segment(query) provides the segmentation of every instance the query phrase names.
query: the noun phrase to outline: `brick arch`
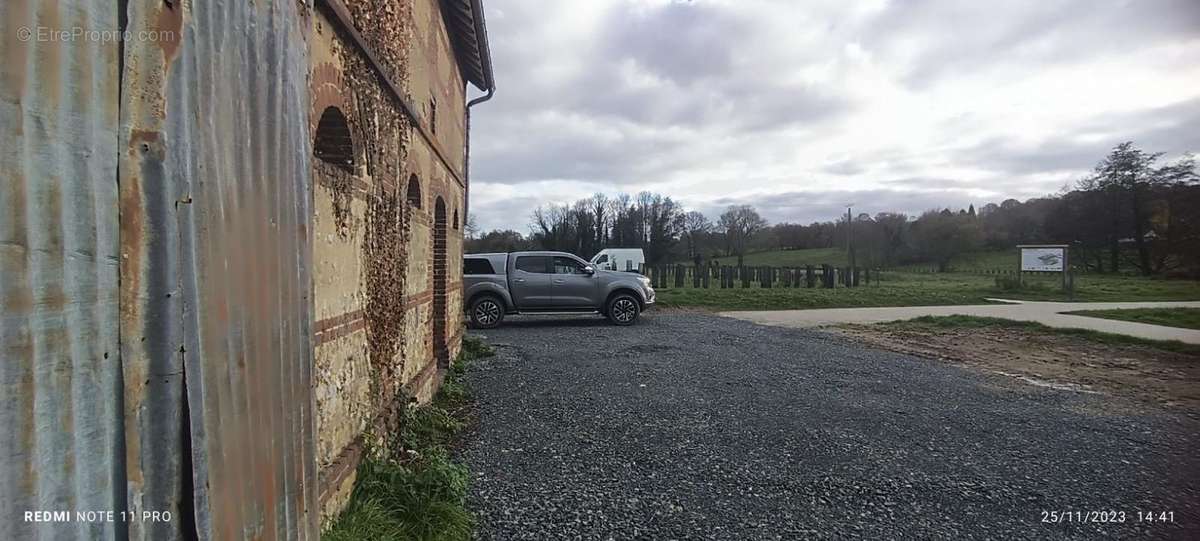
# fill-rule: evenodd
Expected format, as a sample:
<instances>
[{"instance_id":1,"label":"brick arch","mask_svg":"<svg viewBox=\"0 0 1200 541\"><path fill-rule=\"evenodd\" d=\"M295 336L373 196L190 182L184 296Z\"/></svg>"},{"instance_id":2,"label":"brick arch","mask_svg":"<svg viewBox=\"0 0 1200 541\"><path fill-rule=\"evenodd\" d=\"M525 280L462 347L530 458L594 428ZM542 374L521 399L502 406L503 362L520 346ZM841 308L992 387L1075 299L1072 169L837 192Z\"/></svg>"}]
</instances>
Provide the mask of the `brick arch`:
<instances>
[{"instance_id":1,"label":"brick arch","mask_svg":"<svg viewBox=\"0 0 1200 541\"><path fill-rule=\"evenodd\" d=\"M309 140L314 141L321 118L327 108L333 107L339 110L345 117L349 125L352 145L355 150L354 162L361 163L363 156L359 155L364 151L356 114L351 97L351 92L347 85L342 71L339 66L329 62L325 62L312 67L310 87L310 108L309 125L310 131Z\"/></svg>"},{"instance_id":2,"label":"brick arch","mask_svg":"<svg viewBox=\"0 0 1200 541\"><path fill-rule=\"evenodd\" d=\"M447 208L448 213L449 212L451 203L453 199L445 189L444 186L436 182L430 183L429 190L429 197L432 202L439 198L442 199Z\"/></svg>"}]
</instances>

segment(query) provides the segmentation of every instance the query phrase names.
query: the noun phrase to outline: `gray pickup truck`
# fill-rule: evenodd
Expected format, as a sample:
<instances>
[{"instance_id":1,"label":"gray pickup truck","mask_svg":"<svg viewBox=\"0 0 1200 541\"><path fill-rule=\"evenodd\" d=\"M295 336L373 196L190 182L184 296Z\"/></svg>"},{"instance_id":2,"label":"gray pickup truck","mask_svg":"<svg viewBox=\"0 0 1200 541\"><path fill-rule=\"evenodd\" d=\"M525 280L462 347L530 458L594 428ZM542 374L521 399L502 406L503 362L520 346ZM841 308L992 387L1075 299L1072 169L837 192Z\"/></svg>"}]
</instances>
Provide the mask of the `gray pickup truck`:
<instances>
[{"instance_id":1,"label":"gray pickup truck","mask_svg":"<svg viewBox=\"0 0 1200 541\"><path fill-rule=\"evenodd\" d=\"M493 328L499 325L507 314L600 313L617 325L632 325L644 309L655 302L655 295L648 278L636 273L599 270L571 253L540 251L533 252L470 254L464 256L464 300L471 324L478 328Z\"/></svg>"}]
</instances>

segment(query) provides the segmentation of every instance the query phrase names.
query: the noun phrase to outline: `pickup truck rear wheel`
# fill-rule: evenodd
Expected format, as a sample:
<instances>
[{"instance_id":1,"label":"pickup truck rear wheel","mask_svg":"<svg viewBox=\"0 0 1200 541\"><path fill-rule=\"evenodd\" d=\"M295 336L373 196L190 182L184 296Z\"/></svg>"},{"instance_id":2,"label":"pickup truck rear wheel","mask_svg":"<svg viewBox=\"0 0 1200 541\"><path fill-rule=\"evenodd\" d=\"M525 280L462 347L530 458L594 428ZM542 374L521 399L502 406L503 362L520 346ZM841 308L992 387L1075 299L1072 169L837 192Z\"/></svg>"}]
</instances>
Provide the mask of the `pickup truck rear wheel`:
<instances>
[{"instance_id":1,"label":"pickup truck rear wheel","mask_svg":"<svg viewBox=\"0 0 1200 541\"><path fill-rule=\"evenodd\" d=\"M491 296L482 296L472 302L470 312L470 320L473 326L477 328L488 329L495 328L503 321L505 310L501 300Z\"/></svg>"},{"instance_id":2,"label":"pickup truck rear wheel","mask_svg":"<svg viewBox=\"0 0 1200 541\"><path fill-rule=\"evenodd\" d=\"M609 302L606 313L607 317L615 324L623 326L632 325L637 319L640 313L640 305L637 299L631 295L626 293L621 293L612 297Z\"/></svg>"}]
</instances>

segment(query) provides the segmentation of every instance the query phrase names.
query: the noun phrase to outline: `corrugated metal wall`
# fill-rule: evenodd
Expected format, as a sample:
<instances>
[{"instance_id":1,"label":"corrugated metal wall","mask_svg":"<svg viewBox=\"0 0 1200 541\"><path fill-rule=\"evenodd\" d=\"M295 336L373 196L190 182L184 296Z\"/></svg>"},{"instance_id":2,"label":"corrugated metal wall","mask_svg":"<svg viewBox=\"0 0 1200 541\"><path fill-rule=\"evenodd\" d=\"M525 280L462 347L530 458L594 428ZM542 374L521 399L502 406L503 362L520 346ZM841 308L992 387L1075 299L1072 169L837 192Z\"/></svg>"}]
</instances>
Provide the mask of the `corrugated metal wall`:
<instances>
[{"instance_id":1,"label":"corrugated metal wall","mask_svg":"<svg viewBox=\"0 0 1200 541\"><path fill-rule=\"evenodd\" d=\"M307 75L306 6L294 1L209 0L204 2L129 2L130 34L175 32L178 39L128 41L123 79L121 151L122 305L122 337L128 423L137 425L129 437L129 504L132 511L161 509L175 491L194 493L196 528L202 538L308 538L317 536L316 478L312 395L311 210ZM175 533L144 522L146 529L131 528L132 537L157 538ZM192 453L163 454L158 450L172 446ZM190 468L194 477L180 476Z\"/></svg>"},{"instance_id":2,"label":"corrugated metal wall","mask_svg":"<svg viewBox=\"0 0 1200 541\"><path fill-rule=\"evenodd\" d=\"M126 42L79 39L44 41L22 29L117 31L122 19L113 0L2 0L0 12L0 434L0 539L176 538L195 530L201 538L305 539L318 536L311 381L312 353L310 144L308 140L307 2L233 0L128 2ZM139 520L104 523L76 521L74 511L139 512ZM25 511L71 511L70 523L25 523ZM171 512L170 520L141 520L140 512Z\"/></svg>"},{"instance_id":3,"label":"corrugated metal wall","mask_svg":"<svg viewBox=\"0 0 1200 541\"><path fill-rule=\"evenodd\" d=\"M25 522L25 511L124 510L120 363L118 359L117 77L119 49L117 42L84 44L37 39L37 28L117 28L117 10L112 0L41 2L33 0L0 0L0 539L87 539L120 537L121 524L92 522L46 523Z\"/></svg>"}]
</instances>

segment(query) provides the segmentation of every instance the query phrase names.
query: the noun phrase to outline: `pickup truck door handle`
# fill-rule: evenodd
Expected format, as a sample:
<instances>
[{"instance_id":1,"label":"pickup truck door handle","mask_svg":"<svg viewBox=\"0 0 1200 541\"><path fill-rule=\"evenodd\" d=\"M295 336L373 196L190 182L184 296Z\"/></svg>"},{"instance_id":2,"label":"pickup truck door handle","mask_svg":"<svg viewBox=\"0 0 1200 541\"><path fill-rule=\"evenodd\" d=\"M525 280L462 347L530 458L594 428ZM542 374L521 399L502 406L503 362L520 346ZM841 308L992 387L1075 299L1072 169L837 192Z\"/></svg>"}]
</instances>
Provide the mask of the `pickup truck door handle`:
<instances>
[{"instance_id":1,"label":"pickup truck door handle","mask_svg":"<svg viewBox=\"0 0 1200 541\"><path fill-rule=\"evenodd\" d=\"M518 283L524 283L526 280L523 278L515 278L514 281Z\"/></svg>"},{"instance_id":2,"label":"pickup truck door handle","mask_svg":"<svg viewBox=\"0 0 1200 541\"><path fill-rule=\"evenodd\" d=\"M553 283L557 284L561 284L565 283L565 280L563 279L555 279L554 278Z\"/></svg>"}]
</instances>

